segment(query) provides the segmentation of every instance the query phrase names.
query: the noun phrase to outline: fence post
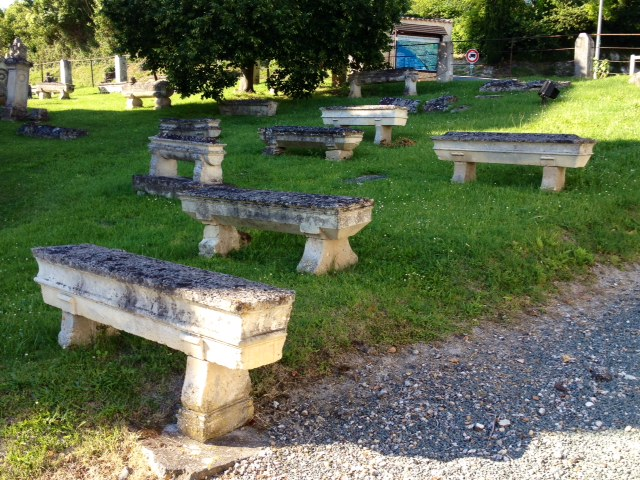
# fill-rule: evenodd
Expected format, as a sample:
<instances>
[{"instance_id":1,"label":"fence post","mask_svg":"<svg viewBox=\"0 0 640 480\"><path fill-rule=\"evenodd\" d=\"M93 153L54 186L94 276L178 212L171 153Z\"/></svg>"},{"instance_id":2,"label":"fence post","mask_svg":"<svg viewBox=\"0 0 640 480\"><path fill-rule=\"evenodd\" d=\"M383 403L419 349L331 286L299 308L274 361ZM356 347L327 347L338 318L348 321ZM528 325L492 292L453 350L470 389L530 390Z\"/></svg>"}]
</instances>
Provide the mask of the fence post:
<instances>
[{"instance_id":1,"label":"fence post","mask_svg":"<svg viewBox=\"0 0 640 480\"><path fill-rule=\"evenodd\" d=\"M40 65L41 75L41 83L45 82L44 81L44 69L43 65L45 65L41 63Z\"/></svg>"},{"instance_id":2,"label":"fence post","mask_svg":"<svg viewBox=\"0 0 640 480\"><path fill-rule=\"evenodd\" d=\"M93 61L94 60L90 59L90 63L91 81L92 87L94 87L95 86L94 81L94 74L93 65Z\"/></svg>"},{"instance_id":3,"label":"fence post","mask_svg":"<svg viewBox=\"0 0 640 480\"><path fill-rule=\"evenodd\" d=\"M629 71L629 75L632 76L634 75L635 71L635 63L638 58L640 58L640 57L633 54L630 57Z\"/></svg>"}]
</instances>

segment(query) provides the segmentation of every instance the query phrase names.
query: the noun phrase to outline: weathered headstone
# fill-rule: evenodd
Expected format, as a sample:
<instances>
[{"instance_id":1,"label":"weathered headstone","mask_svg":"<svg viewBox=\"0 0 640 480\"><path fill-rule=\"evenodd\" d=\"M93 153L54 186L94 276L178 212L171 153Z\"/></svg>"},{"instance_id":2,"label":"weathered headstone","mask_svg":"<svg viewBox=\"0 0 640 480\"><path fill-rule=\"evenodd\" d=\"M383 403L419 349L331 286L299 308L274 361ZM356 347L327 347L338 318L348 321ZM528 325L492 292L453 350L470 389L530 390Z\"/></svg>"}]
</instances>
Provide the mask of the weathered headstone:
<instances>
[{"instance_id":1,"label":"weathered headstone","mask_svg":"<svg viewBox=\"0 0 640 480\"><path fill-rule=\"evenodd\" d=\"M7 88L8 70L4 60L0 60L0 106L5 105L6 102Z\"/></svg>"},{"instance_id":2,"label":"weathered headstone","mask_svg":"<svg viewBox=\"0 0 640 480\"><path fill-rule=\"evenodd\" d=\"M2 120L11 120L23 118L27 116L27 103L29 96L29 72L32 65L27 58L27 48L17 36L10 48L9 55L3 60L7 68L7 81L5 106L2 115Z\"/></svg>"},{"instance_id":3,"label":"weathered headstone","mask_svg":"<svg viewBox=\"0 0 640 480\"><path fill-rule=\"evenodd\" d=\"M580 33L575 41L574 58L574 76L581 78L591 78L593 71L594 45L593 39L587 33Z\"/></svg>"},{"instance_id":4,"label":"weathered headstone","mask_svg":"<svg viewBox=\"0 0 640 480\"><path fill-rule=\"evenodd\" d=\"M60 82L64 84L73 84L72 78L71 63L69 60L60 60Z\"/></svg>"},{"instance_id":5,"label":"weathered headstone","mask_svg":"<svg viewBox=\"0 0 640 480\"><path fill-rule=\"evenodd\" d=\"M115 59L115 82L118 83L122 83L122 82L126 83L128 78L127 73L127 62L126 57L116 55L114 61Z\"/></svg>"}]
</instances>

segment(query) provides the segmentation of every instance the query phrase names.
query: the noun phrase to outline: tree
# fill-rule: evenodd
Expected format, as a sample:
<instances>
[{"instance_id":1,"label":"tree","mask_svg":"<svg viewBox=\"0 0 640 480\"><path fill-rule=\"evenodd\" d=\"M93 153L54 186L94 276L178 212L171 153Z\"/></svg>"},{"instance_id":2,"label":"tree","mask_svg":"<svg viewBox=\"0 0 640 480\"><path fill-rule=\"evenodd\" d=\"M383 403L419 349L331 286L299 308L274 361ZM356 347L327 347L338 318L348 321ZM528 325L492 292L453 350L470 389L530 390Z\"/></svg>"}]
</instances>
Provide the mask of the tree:
<instances>
[{"instance_id":1,"label":"tree","mask_svg":"<svg viewBox=\"0 0 640 480\"><path fill-rule=\"evenodd\" d=\"M267 83L280 91L298 97L308 95L321 83L329 69L347 67L351 55L353 67L364 68L379 65L383 58L381 50L387 46L393 25L408 6L408 0L350 0L343 2L332 0L233 0L177 2L173 0L104 0L102 13L111 21L119 51L144 60L145 66L155 71L163 71L179 93L186 95L200 93L209 98L221 98L224 88L234 84L237 78L229 70L235 68L251 79L253 67L258 60L275 61L276 66Z\"/></svg>"}]
</instances>

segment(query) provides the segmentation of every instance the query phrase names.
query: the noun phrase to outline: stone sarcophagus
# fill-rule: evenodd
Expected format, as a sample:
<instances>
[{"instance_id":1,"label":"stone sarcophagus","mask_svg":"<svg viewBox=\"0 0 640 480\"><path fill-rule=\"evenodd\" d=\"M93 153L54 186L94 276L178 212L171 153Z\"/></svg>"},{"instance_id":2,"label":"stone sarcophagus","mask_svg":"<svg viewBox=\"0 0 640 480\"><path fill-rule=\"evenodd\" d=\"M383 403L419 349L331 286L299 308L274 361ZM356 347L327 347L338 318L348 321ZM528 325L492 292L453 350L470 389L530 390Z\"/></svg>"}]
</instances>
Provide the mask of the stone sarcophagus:
<instances>
[{"instance_id":1,"label":"stone sarcophagus","mask_svg":"<svg viewBox=\"0 0 640 480\"><path fill-rule=\"evenodd\" d=\"M175 136L170 134L160 134L149 138L149 149L151 153L150 176L178 177L178 161L194 162L193 180L204 184L223 183L222 164L225 155L224 144L217 143L216 138L211 138Z\"/></svg>"},{"instance_id":2,"label":"stone sarcophagus","mask_svg":"<svg viewBox=\"0 0 640 480\"><path fill-rule=\"evenodd\" d=\"M269 100L235 100L231 101L219 102L220 114L225 115L252 116L272 116L276 115L278 104L277 102Z\"/></svg>"},{"instance_id":3,"label":"stone sarcophagus","mask_svg":"<svg viewBox=\"0 0 640 480\"><path fill-rule=\"evenodd\" d=\"M164 118L160 120L160 134L176 136L181 136L201 138L217 138L221 135L220 120L218 119L207 118L187 119Z\"/></svg>"},{"instance_id":4,"label":"stone sarcophagus","mask_svg":"<svg viewBox=\"0 0 640 480\"><path fill-rule=\"evenodd\" d=\"M62 310L62 323L58 341L63 348L89 344L94 340L99 325L108 326L167 346L187 354L187 366L182 392L182 407L178 415L178 426L187 435L199 441L221 436L241 426L252 418L253 411L248 370L280 360L295 295L293 291L284 290L226 275L92 245L67 245L32 249L39 267L35 281L41 286L43 298L46 303Z\"/></svg>"},{"instance_id":5,"label":"stone sarcophagus","mask_svg":"<svg viewBox=\"0 0 640 480\"><path fill-rule=\"evenodd\" d=\"M280 155L288 148L319 148L325 150L325 159L337 161L352 158L354 149L362 142L364 131L345 128L322 127L276 126L258 130L261 138L267 146L263 153L267 155Z\"/></svg>"},{"instance_id":6,"label":"stone sarcophagus","mask_svg":"<svg viewBox=\"0 0 640 480\"><path fill-rule=\"evenodd\" d=\"M198 244L201 256L225 255L247 243L235 228L248 228L303 235L307 238L303 255L296 270L306 273L322 274L354 265L358 260L349 243L349 238L364 228L372 220L373 200L364 198L255 190L247 190L226 186L193 186L177 192L184 212L205 225L203 240Z\"/></svg>"},{"instance_id":7,"label":"stone sarcophagus","mask_svg":"<svg viewBox=\"0 0 640 480\"><path fill-rule=\"evenodd\" d=\"M156 80L143 82L129 83L123 86L121 92L127 99L126 105L126 109L129 110L142 107L143 103L142 98L155 98L155 110L171 107L171 96L174 92L173 88L167 80Z\"/></svg>"},{"instance_id":8,"label":"stone sarcophagus","mask_svg":"<svg viewBox=\"0 0 640 480\"><path fill-rule=\"evenodd\" d=\"M433 137L435 152L439 159L454 162L453 183L465 183L476 179L476 163L486 163L543 166L543 175L541 189L551 191L560 191L564 189L566 168L584 168L592 155L595 141L591 139L569 134L532 134L481 132L449 132L444 135Z\"/></svg>"},{"instance_id":9,"label":"stone sarcophagus","mask_svg":"<svg viewBox=\"0 0 640 480\"><path fill-rule=\"evenodd\" d=\"M355 72L350 75L348 79L350 86L349 98L362 98L361 85L368 84L398 82L405 81L404 95L411 96L417 96L417 90L416 86L420 76L418 71L410 69L390 69L386 70L368 71Z\"/></svg>"},{"instance_id":10,"label":"stone sarcophagus","mask_svg":"<svg viewBox=\"0 0 640 480\"><path fill-rule=\"evenodd\" d=\"M391 143L392 133L392 127L406 125L409 113L407 108L390 105L363 105L361 106L337 106L320 108L322 120L325 125L331 125L335 127L358 126L375 126L375 134L374 143L379 144L383 142L387 143Z\"/></svg>"},{"instance_id":11,"label":"stone sarcophagus","mask_svg":"<svg viewBox=\"0 0 640 480\"><path fill-rule=\"evenodd\" d=\"M65 83L55 82L44 82L36 85L33 90L33 93L37 95L39 99L50 99L52 94L56 94L59 95L59 99L71 99L69 94L74 92L74 85Z\"/></svg>"}]
</instances>

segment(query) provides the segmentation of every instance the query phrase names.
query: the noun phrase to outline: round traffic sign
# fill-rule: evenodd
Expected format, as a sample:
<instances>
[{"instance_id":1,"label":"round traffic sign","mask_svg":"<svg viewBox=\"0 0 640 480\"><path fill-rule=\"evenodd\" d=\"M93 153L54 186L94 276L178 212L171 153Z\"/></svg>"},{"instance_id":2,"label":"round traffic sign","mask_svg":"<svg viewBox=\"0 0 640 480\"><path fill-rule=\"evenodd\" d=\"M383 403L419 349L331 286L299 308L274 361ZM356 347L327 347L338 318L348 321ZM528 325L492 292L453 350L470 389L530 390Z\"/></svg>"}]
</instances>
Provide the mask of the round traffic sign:
<instances>
[{"instance_id":1,"label":"round traffic sign","mask_svg":"<svg viewBox=\"0 0 640 480\"><path fill-rule=\"evenodd\" d=\"M479 52L475 49L470 49L466 52L465 57L466 61L471 64L474 64L478 62L480 57Z\"/></svg>"}]
</instances>

